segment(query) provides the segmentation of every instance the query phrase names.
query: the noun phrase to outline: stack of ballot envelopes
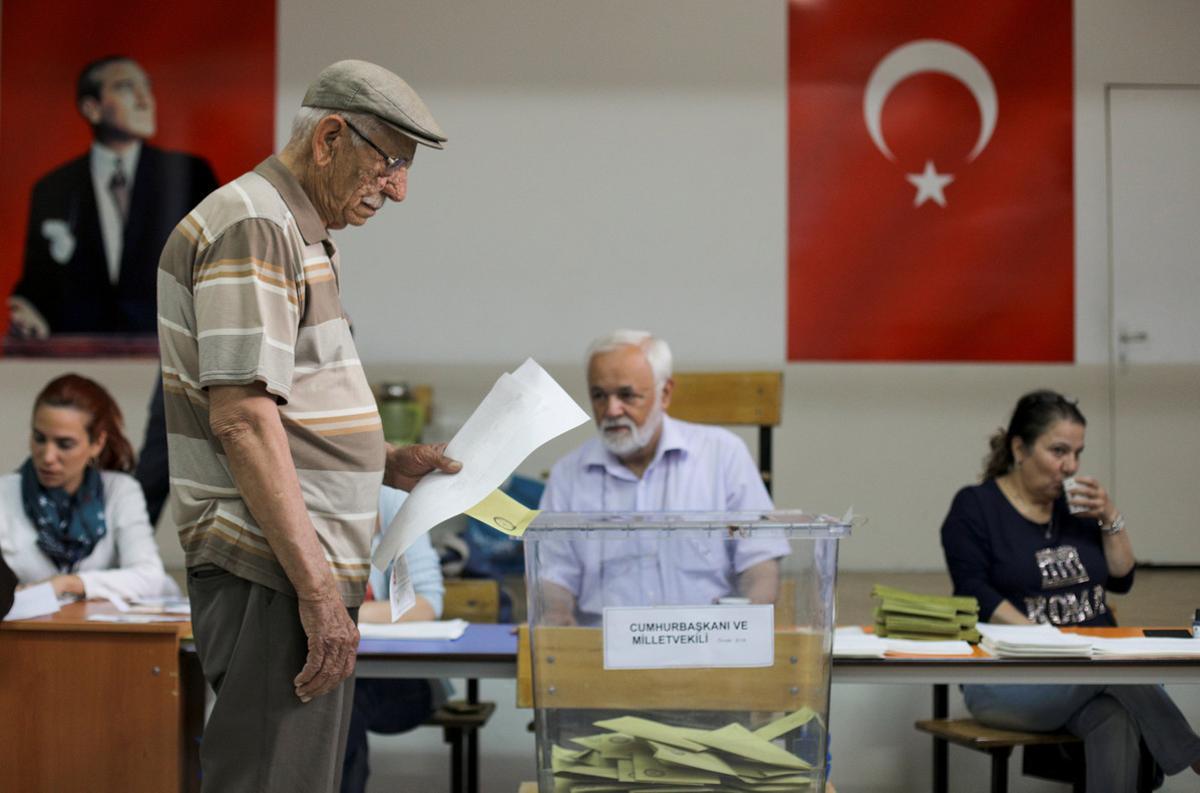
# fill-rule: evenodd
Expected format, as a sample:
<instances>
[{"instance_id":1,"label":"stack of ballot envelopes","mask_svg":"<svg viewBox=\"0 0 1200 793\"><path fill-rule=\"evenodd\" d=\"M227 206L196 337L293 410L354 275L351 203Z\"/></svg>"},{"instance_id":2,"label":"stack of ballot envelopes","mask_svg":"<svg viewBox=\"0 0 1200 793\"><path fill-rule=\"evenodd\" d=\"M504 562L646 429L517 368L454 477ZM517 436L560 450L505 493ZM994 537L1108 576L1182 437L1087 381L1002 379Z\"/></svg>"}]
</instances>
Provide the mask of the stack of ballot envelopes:
<instances>
[{"instance_id":1,"label":"stack of ballot envelopes","mask_svg":"<svg viewBox=\"0 0 1200 793\"><path fill-rule=\"evenodd\" d=\"M776 740L815 721L820 728L820 719L814 710L806 707L753 730L735 722L713 730L673 726L632 715L594 722L603 732L569 739L575 747L552 746L552 762L556 793L659 793L686 792L781 793L810 790L819 769L785 749Z\"/></svg>"},{"instance_id":2,"label":"stack of ballot envelopes","mask_svg":"<svg viewBox=\"0 0 1200 793\"><path fill-rule=\"evenodd\" d=\"M981 640L977 628L979 606L974 597L922 595L891 587L876 584L871 591L876 603L874 614L875 631L878 636L914 640L932 640L937 641L960 640L977 643Z\"/></svg>"}]
</instances>

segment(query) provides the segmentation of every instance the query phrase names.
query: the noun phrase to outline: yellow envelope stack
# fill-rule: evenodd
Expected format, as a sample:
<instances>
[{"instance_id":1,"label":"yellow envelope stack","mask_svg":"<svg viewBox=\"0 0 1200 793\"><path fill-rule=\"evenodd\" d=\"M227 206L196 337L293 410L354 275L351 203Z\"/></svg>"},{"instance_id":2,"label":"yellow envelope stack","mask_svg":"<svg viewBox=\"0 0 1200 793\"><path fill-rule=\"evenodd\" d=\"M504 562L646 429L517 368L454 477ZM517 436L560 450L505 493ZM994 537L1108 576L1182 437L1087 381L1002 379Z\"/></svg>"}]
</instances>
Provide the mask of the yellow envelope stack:
<instances>
[{"instance_id":1,"label":"yellow envelope stack","mask_svg":"<svg viewBox=\"0 0 1200 793\"><path fill-rule=\"evenodd\" d=\"M959 640L977 643L981 640L976 628L979 606L974 597L924 595L876 584L871 591L875 599L874 624L876 635L901 639L938 641Z\"/></svg>"}]
</instances>

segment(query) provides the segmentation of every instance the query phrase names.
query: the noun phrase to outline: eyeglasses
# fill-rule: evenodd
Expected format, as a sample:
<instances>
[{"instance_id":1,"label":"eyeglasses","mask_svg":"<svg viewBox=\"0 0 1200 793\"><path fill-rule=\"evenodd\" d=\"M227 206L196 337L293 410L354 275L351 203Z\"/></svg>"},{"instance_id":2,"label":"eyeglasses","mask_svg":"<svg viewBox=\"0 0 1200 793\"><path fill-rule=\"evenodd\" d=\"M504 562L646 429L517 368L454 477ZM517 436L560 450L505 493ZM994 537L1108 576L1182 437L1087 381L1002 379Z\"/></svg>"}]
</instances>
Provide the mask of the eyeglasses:
<instances>
[{"instance_id":1,"label":"eyeglasses","mask_svg":"<svg viewBox=\"0 0 1200 793\"><path fill-rule=\"evenodd\" d=\"M385 174L391 175L402 168L410 166L412 161L412 157L394 157L390 156L379 146L347 119L343 117L342 119L348 127L381 156L385 162Z\"/></svg>"},{"instance_id":2,"label":"eyeglasses","mask_svg":"<svg viewBox=\"0 0 1200 793\"><path fill-rule=\"evenodd\" d=\"M614 396L623 403L630 406L636 405L648 397L647 395L640 393L629 387L624 386L612 391L607 391L603 389L597 388L592 389L589 394L591 400L594 404L599 403L607 403L610 398Z\"/></svg>"}]
</instances>

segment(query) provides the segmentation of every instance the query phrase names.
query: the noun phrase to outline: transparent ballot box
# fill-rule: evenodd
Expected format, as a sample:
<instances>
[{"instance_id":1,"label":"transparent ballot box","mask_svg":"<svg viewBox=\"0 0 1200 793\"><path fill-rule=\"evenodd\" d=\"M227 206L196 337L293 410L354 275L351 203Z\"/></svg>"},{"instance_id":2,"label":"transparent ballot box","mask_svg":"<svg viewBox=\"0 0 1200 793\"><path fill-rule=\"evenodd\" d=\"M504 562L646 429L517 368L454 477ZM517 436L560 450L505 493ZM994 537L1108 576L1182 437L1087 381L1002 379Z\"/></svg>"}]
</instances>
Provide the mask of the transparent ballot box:
<instances>
[{"instance_id":1,"label":"transparent ballot box","mask_svg":"<svg viewBox=\"0 0 1200 793\"><path fill-rule=\"evenodd\" d=\"M824 790L837 550L838 540L849 535L849 523L790 511L769 513L541 513L525 533L531 683L536 728L539 793L586 793L710 791L777 793Z\"/></svg>"}]
</instances>

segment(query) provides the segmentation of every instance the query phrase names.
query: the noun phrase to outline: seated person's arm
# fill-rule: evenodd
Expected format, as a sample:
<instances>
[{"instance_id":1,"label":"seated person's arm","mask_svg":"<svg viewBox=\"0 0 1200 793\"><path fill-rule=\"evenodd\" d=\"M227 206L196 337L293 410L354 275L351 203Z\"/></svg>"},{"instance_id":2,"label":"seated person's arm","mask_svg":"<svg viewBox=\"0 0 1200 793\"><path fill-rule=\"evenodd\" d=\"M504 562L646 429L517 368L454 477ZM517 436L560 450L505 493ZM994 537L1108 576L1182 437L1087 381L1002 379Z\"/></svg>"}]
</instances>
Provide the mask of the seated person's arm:
<instances>
[{"instance_id":1,"label":"seated person's arm","mask_svg":"<svg viewBox=\"0 0 1200 793\"><path fill-rule=\"evenodd\" d=\"M543 580L541 584L542 604L542 622L549 625L568 626L573 626L577 624L575 613L575 598L568 589L552 582Z\"/></svg>"},{"instance_id":2,"label":"seated person's arm","mask_svg":"<svg viewBox=\"0 0 1200 793\"><path fill-rule=\"evenodd\" d=\"M81 589L77 593L89 598L101 598L112 595L126 599L149 598L177 593L165 572L149 519L141 487L131 478L121 477L116 480L107 496L111 500L110 513L113 521L109 528L114 535L117 567L105 570L84 571L72 576L59 576L55 578L78 578Z\"/></svg>"},{"instance_id":3,"label":"seated person's arm","mask_svg":"<svg viewBox=\"0 0 1200 793\"><path fill-rule=\"evenodd\" d=\"M1020 624L1027 621L1015 606L1000 593L991 580L989 572L993 557L982 506L969 489L963 489L955 496L948 514L941 528L941 539L948 570L952 580L954 595L975 597L980 605L979 620L985 622L993 621Z\"/></svg>"},{"instance_id":4,"label":"seated person's arm","mask_svg":"<svg viewBox=\"0 0 1200 793\"><path fill-rule=\"evenodd\" d=\"M775 559L769 559L755 564L741 572L738 577L737 588L742 597L749 598L752 603L759 604L775 603L778 594L779 584L779 561Z\"/></svg>"},{"instance_id":5,"label":"seated person's arm","mask_svg":"<svg viewBox=\"0 0 1200 793\"><path fill-rule=\"evenodd\" d=\"M390 603L386 600L372 600L362 603L359 613L359 621L367 623L391 623ZM437 614L429 601L420 595L416 595L416 604L401 616L398 622L429 621L437 619Z\"/></svg>"},{"instance_id":6,"label":"seated person's arm","mask_svg":"<svg viewBox=\"0 0 1200 793\"><path fill-rule=\"evenodd\" d=\"M1026 625L1033 624L1029 619L1007 600L1002 600L986 621L994 623L1021 625Z\"/></svg>"}]
</instances>

